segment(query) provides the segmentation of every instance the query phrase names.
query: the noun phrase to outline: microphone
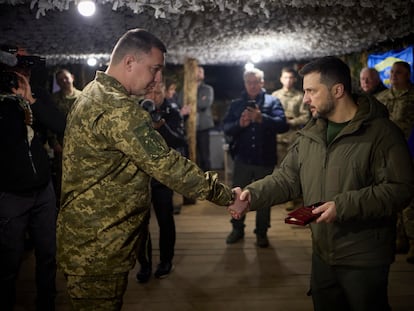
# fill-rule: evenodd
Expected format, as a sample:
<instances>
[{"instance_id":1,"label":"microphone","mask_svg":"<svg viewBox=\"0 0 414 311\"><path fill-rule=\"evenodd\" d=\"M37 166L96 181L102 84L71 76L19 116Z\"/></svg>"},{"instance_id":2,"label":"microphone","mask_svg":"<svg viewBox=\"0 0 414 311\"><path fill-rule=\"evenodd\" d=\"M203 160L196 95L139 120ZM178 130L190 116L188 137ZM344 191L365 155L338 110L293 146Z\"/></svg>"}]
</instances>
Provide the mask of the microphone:
<instances>
[{"instance_id":1,"label":"microphone","mask_svg":"<svg viewBox=\"0 0 414 311\"><path fill-rule=\"evenodd\" d=\"M155 105L155 104L152 100L148 99L144 99L139 102L139 103L142 108L151 114L152 113L156 110Z\"/></svg>"},{"instance_id":2,"label":"microphone","mask_svg":"<svg viewBox=\"0 0 414 311\"><path fill-rule=\"evenodd\" d=\"M10 67L13 67L17 65L18 61L17 57L14 55L0 50L0 63L6 65Z\"/></svg>"},{"instance_id":3,"label":"microphone","mask_svg":"<svg viewBox=\"0 0 414 311\"><path fill-rule=\"evenodd\" d=\"M150 114L152 121L156 123L160 121L162 118L163 117L162 112L159 112L156 107L155 102L150 99L144 99L139 102L139 105Z\"/></svg>"}]
</instances>

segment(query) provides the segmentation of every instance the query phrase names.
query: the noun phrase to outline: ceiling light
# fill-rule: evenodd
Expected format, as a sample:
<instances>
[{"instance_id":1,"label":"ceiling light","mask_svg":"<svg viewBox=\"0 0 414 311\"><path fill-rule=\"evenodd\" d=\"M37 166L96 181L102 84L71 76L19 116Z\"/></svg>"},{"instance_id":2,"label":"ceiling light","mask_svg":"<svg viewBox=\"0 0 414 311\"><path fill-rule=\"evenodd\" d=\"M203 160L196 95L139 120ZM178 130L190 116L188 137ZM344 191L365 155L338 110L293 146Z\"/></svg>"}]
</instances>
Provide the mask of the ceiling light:
<instances>
[{"instance_id":1,"label":"ceiling light","mask_svg":"<svg viewBox=\"0 0 414 311\"><path fill-rule=\"evenodd\" d=\"M91 57L87 59L87 64L91 67L97 66L96 65L97 63L97 59L93 57Z\"/></svg>"},{"instance_id":2,"label":"ceiling light","mask_svg":"<svg viewBox=\"0 0 414 311\"><path fill-rule=\"evenodd\" d=\"M255 67L254 64L249 62L250 63L246 63L244 67L245 67L245 71L248 71L254 68Z\"/></svg>"},{"instance_id":3,"label":"ceiling light","mask_svg":"<svg viewBox=\"0 0 414 311\"><path fill-rule=\"evenodd\" d=\"M251 56L251 60L253 63L257 63L261 61L262 60L262 56L260 54L256 53L257 54L254 54Z\"/></svg>"},{"instance_id":4,"label":"ceiling light","mask_svg":"<svg viewBox=\"0 0 414 311\"><path fill-rule=\"evenodd\" d=\"M90 17L91 16L95 13L96 7L95 2L91 0L81 0L78 4L78 6L77 7L80 14L86 17Z\"/></svg>"}]
</instances>

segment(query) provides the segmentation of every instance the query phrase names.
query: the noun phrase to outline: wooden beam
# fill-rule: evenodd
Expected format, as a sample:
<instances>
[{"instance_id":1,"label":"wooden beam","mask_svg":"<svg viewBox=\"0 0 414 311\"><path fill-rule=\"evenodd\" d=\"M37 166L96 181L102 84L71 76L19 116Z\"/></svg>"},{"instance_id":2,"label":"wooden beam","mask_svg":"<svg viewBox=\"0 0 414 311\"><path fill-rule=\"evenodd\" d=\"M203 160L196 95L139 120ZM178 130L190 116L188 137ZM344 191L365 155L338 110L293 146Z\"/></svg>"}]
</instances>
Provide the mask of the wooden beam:
<instances>
[{"instance_id":1,"label":"wooden beam","mask_svg":"<svg viewBox=\"0 0 414 311\"><path fill-rule=\"evenodd\" d=\"M198 64L197 60L192 58L188 58L185 62L184 67L184 78L183 95L183 99L184 105L189 105L191 110L186 123L187 136L189 148L189 159L195 162L196 160L196 126L197 104L197 87L198 89L196 78L198 68Z\"/></svg>"}]
</instances>

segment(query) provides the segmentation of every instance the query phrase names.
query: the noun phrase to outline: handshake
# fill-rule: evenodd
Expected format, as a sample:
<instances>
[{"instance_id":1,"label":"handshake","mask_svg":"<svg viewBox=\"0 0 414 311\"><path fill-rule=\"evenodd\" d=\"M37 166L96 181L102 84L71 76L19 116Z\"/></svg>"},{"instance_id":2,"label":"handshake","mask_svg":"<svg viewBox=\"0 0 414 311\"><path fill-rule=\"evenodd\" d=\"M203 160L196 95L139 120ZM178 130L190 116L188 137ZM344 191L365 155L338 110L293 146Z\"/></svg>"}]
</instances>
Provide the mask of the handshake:
<instances>
[{"instance_id":1,"label":"handshake","mask_svg":"<svg viewBox=\"0 0 414 311\"><path fill-rule=\"evenodd\" d=\"M243 216L249 211L250 207L250 192L247 190L242 191L241 187L237 187L232 189L233 195L234 195L234 199L231 205L230 204L227 208L233 219L239 219Z\"/></svg>"}]
</instances>

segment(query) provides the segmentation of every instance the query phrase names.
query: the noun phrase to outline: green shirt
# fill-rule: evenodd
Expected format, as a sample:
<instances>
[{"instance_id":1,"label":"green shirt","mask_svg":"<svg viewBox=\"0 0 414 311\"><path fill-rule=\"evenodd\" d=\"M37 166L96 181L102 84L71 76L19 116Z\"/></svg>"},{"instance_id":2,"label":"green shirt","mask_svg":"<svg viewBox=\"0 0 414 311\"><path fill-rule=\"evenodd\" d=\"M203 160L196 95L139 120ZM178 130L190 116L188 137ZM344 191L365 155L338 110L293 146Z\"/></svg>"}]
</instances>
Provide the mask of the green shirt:
<instances>
[{"instance_id":1,"label":"green shirt","mask_svg":"<svg viewBox=\"0 0 414 311\"><path fill-rule=\"evenodd\" d=\"M328 121L327 130L327 144L329 145L334 139L349 122L349 121L342 123L337 123L330 121Z\"/></svg>"}]
</instances>

